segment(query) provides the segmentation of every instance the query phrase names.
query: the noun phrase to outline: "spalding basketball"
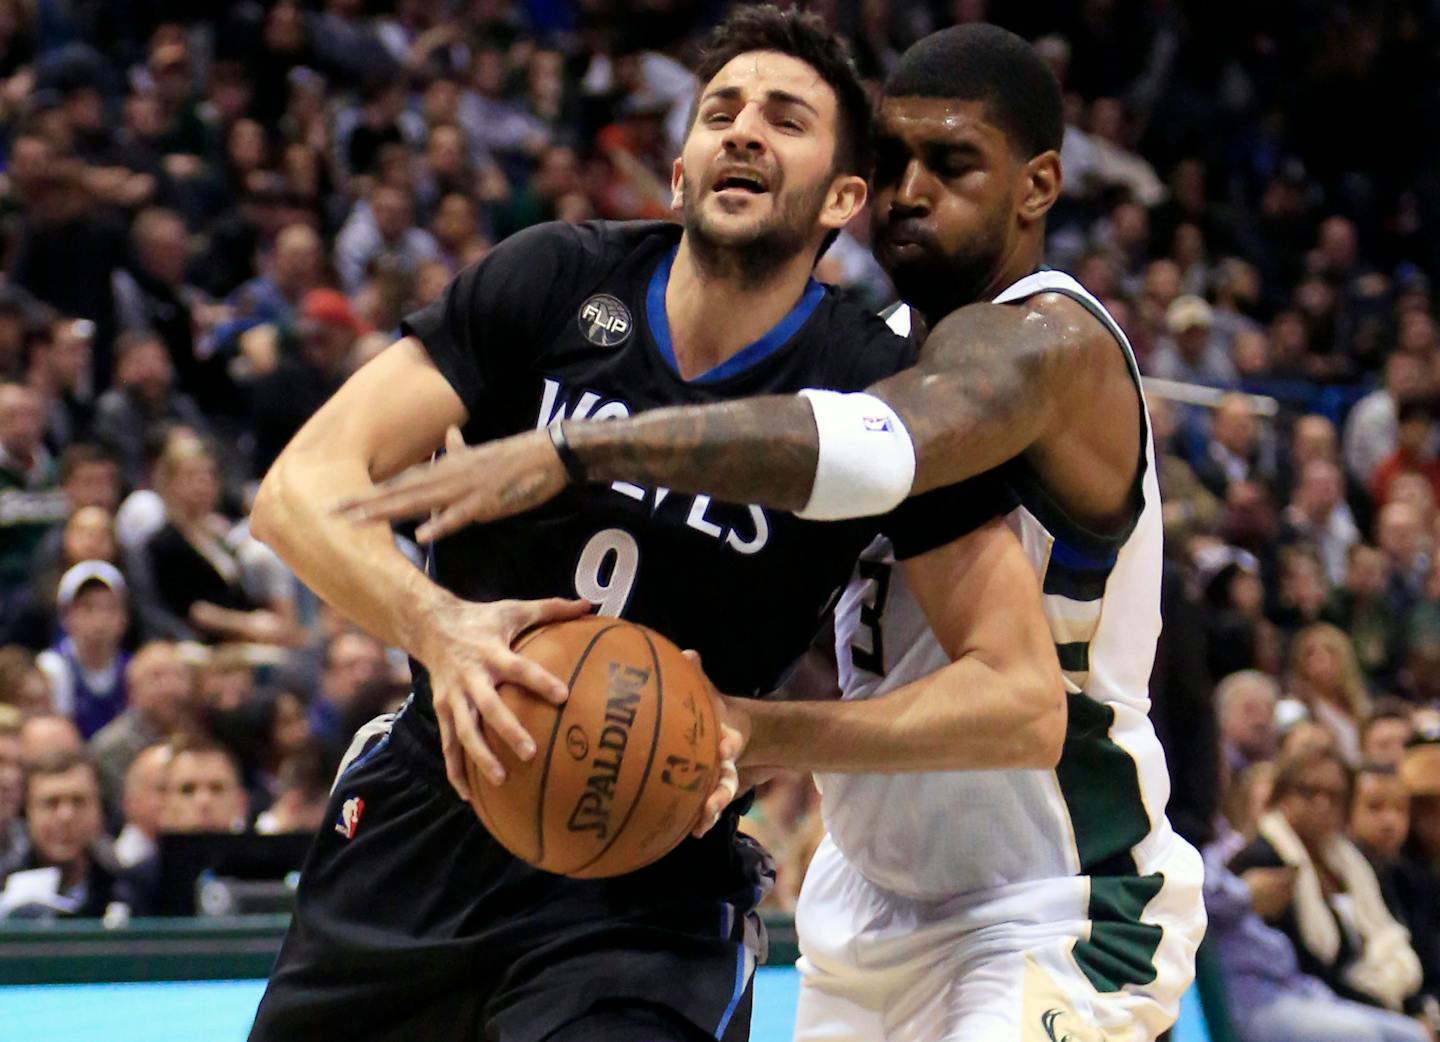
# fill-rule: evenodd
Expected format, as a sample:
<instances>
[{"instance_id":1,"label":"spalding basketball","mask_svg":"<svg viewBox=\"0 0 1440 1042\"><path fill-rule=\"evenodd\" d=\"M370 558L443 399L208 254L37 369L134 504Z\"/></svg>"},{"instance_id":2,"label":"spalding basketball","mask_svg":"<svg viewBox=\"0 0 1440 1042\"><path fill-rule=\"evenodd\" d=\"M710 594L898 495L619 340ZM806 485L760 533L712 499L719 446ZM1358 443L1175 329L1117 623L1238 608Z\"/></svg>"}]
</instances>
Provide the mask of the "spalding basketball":
<instances>
[{"instance_id":1,"label":"spalding basketball","mask_svg":"<svg viewBox=\"0 0 1440 1042\"><path fill-rule=\"evenodd\" d=\"M612 618L590 617L541 627L523 635L514 648L569 684L570 694L564 706L556 707L527 692L503 684L498 693L537 743L536 755L522 763L494 731L485 727L483 735L506 769L506 781L497 787L486 780L472 760L465 764L475 810L486 827L511 853L543 870L580 879L626 874L653 862L674 848L695 826L718 777L718 730L706 678L671 642L648 628Z\"/></svg>"}]
</instances>

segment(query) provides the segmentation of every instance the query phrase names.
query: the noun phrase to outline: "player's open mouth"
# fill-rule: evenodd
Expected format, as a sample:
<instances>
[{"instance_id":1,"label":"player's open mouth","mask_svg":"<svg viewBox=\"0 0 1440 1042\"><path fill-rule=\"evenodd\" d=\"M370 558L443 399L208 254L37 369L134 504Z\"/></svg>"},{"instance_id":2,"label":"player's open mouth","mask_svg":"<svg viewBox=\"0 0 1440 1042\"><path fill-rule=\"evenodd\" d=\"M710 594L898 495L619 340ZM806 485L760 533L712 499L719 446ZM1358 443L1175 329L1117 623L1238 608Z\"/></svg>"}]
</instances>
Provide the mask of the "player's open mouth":
<instances>
[{"instance_id":1,"label":"player's open mouth","mask_svg":"<svg viewBox=\"0 0 1440 1042\"><path fill-rule=\"evenodd\" d=\"M766 193L768 189L764 181L757 175L746 173L729 173L717 179L711 190L717 193L734 192L757 195Z\"/></svg>"}]
</instances>

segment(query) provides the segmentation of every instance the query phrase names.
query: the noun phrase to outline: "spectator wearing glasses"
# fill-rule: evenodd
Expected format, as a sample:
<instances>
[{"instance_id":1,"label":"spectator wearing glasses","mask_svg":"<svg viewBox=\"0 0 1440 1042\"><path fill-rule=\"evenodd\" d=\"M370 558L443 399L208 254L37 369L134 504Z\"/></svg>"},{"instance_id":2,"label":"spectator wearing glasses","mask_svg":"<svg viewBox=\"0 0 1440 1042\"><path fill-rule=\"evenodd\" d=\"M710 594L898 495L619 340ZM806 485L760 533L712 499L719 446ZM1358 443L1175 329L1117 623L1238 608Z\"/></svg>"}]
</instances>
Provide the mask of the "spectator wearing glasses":
<instances>
[{"instance_id":1,"label":"spectator wearing glasses","mask_svg":"<svg viewBox=\"0 0 1440 1042\"><path fill-rule=\"evenodd\" d=\"M1421 986L1421 967L1405 929L1387 909L1374 871L1362 852L1342 834L1353 780L1345 762L1333 751L1313 747L1283 758L1278 764L1269 809L1258 822L1258 836L1230 862L1230 870L1238 875L1255 868L1293 868L1295 877L1293 897L1282 907L1270 908L1267 920L1288 936L1298 953L1301 970L1321 979L1341 997L1399 1011Z\"/></svg>"}]
</instances>

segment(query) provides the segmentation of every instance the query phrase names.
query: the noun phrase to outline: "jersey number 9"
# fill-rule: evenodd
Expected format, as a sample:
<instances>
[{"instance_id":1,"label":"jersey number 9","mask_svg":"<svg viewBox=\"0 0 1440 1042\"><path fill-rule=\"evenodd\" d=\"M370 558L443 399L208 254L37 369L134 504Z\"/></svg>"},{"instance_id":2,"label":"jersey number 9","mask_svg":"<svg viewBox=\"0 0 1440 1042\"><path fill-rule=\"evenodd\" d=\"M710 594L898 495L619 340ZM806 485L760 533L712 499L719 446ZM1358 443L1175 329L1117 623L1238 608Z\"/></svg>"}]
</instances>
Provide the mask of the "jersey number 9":
<instances>
[{"instance_id":1,"label":"jersey number 9","mask_svg":"<svg viewBox=\"0 0 1440 1042\"><path fill-rule=\"evenodd\" d=\"M600 615L618 617L624 611L632 591L639 563L639 546L631 534L619 528L609 528L598 532L587 542L579 557L575 573L575 588L579 597L596 605Z\"/></svg>"}]
</instances>

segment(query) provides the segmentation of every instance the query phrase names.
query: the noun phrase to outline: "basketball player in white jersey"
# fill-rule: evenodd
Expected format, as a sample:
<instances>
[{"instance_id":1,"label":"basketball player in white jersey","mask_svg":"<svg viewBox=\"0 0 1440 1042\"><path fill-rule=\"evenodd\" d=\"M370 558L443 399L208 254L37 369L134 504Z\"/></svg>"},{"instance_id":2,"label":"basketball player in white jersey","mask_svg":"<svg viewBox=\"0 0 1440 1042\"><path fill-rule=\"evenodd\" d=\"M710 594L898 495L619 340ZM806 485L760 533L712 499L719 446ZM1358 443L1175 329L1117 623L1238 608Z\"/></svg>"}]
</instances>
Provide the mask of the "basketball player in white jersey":
<instances>
[{"instance_id":1,"label":"basketball player in white jersey","mask_svg":"<svg viewBox=\"0 0 1440 1042\"><path fill-rule=\"evenodd\" d=\"M1200 859L1164 818L1169 782L1148 714L1147 683L1160 625L1161 522L1151 440L1135 362L1123 333L1099 303L1066 274L1041 269L1045 216L1059 192L1060 94L1052 75L1027 44L997 27L967 25L928 36L904 55L882 100L875 199L876 251L908 305L888 315L893 328L924 342L918 365L857 394L813 393L652 412L624 421L560 426L470 450L359 505L372 517L437 510L424 536L532 508L572 481L633 481L835 518L887 512L904 499L934 514L937 546L895 548L881 540L869 549L836 612L842 703L726 703L729 720L745 740L740 765L815 769L822 785L827 836L806 878L798 914L804 979L796 1038L804 1042L1142 1042L1173 1024L1204 926ZM1005 747L1006 724L1031 745L1042 740L1000 683L960 695L933 682L975 655L969 640L988 606L1014 594L993 565L1008 553L995 525L1017 538L1040 585L1043 610L1063 675L1069 717L1058 762Z\"/></svg>"}]
</instances>

